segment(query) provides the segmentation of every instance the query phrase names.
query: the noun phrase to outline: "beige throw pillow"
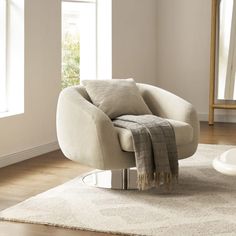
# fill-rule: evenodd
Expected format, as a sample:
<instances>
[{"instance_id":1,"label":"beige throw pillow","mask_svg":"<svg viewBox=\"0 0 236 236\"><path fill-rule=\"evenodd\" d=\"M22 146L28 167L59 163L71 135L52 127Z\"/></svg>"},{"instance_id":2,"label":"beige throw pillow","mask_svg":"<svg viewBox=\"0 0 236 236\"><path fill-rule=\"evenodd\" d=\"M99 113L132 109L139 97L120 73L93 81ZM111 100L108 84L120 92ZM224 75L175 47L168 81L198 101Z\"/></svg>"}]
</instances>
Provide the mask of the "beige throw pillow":
<instances>
[{"instance_id":1,"label":"beige throw pillow","mask_svg":"<svg viewBox=\"0 0 236 236\"><path fill-rule=\"evenodd\" d=\"M145 103L134 80L132 79L114 79L110 80L85 80L81 82L85 87L87 92L91 98L92 102L112 119L122 115L137 115L152 114L148 107Z\"/></svg>"}]
</instances>

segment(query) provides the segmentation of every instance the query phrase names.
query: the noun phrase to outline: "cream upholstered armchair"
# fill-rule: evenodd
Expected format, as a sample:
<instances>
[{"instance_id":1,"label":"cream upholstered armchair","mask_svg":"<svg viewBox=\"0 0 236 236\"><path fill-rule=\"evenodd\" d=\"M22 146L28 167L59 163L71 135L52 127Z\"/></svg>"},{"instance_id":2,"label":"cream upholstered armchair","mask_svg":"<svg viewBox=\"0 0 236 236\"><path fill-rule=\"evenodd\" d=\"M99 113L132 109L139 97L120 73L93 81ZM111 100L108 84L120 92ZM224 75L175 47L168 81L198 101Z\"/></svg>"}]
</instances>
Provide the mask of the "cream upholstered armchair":
<instances>
[{"instance_id":1,"label":"cream upholstered armchair","mask_svg":"<svg viewBox=\"0 0 236 236\"><path fill-rule=\"evenodd\" d=\"M67 88L62 91L59 97L57 112L57 133L60 147L66 157L72 160L91 167L104 170L113 169L125 169L135 166L135 160L131 132L125 129L114 127L112 122L106 114L91 103L90 99L84 87L81 85ZM154 115L168 119L174 129L176 138L178 157L180 159L186 158L194 154L198 144L199 124L196 112L191 104L177 96L160 88L145 84L137 84L137 85L144 100Z\"/></svg>"}]
</instances>

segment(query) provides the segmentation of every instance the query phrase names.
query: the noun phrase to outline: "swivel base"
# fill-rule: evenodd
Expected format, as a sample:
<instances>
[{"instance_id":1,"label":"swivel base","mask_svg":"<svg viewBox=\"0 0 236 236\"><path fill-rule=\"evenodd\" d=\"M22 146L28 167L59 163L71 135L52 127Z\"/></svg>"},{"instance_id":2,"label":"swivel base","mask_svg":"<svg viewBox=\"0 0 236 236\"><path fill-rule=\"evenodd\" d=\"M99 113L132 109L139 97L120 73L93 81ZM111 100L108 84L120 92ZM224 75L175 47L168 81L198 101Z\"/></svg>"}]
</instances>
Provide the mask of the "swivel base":
<instances>
[{"instance_id":1,"label":"swivel base","mask_svg":"<svg viewBox=\"0 0 236 236\"><path fill-rule=\"evenodd\" d=\"M137 173L136 168L130 168L132 169L112 170L107 170L105 171L97 170L89 173L82 178L82 181L87 185L95 187L111 189L123 190L132 189L137 189L137 185L136 183L137 177Z\"/></svg>"}]
</instances>

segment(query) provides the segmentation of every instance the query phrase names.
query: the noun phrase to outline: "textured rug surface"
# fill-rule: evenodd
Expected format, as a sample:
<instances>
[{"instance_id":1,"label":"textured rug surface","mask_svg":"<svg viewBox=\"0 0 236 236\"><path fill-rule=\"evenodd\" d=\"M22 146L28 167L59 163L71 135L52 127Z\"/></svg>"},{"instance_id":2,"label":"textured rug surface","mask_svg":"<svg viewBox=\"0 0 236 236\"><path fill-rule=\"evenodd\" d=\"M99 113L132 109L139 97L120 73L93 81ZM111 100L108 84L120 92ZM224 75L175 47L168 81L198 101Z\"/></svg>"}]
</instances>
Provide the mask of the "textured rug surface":
<instances>
[{"instance_id":1,"label":"textured rug surface","mask_svg":"<svg viewBox=\"0 0 236 236\"><path fill-rule=\"evenodd\" d=\"M137 191L126 191L108 190L89 187L84 185L79 178L73 180L29 199L19 204L5 210L0 213L0 219L5 220L52 225L76 229L86 229L94 231L108 232L120 234L139 235L182 235L236 235L236 177L225 176L215 171L212 166L212 160L219 155L233 146L213 145L199 145L198 151L193 157L180 161L180 173L179 184L174 187L171 193L166 193L164 189L158 190L155 189L143 192Z\"/></svg>"}]
</instances>

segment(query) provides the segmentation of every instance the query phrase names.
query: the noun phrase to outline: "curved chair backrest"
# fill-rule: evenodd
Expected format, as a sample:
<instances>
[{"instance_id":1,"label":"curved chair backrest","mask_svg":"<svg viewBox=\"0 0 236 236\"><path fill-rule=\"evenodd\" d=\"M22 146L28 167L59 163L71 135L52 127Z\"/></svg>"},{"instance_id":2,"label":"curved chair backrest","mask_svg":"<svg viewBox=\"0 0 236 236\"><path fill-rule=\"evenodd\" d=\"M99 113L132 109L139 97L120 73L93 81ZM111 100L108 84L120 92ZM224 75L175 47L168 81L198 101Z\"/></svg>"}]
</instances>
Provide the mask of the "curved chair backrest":
<instances>
[{"instance_id":1,"label":"curved chair backrest","mask_svg":"<svg viewBox=\"0 0 236 236\"><path fill-rule=\"evenodd\" d=\"M64 154L70 159L89 166L100 169L121 169L135 166L134 155L132 152L124 152L121 148L117 133L110 119L99 109L93 105L89 96L84 86L80 85L64 89L61 93L59 97L57 109L57 134L60 147ZM151 85L143 84L137 84L137 85L144 100L154 115L178 121L186 122L193 127L193 138L191 142L177 146L179 159L190 157L195 152L198 143L199 125L196 112L191 104L179 97L165 90Z\"/></svg>"},{"instance_id":2,"label":"curved chair backrest","mask_svg":"<svg viewBox=\"0 0 236 236\"><path fill-rule=\"evenodd\" d=\"M154 115L155 113L156 115L156 101L155 101L152 99L150 99L150 88L154 86L140 83L137 83L137 85L139 89L140 93L142 96L145 102L150 108ZM82 85L78 85L73 87L82 97L91 103L92 103L90 98L84 86ZM158 89L163 90L159 88L158 88ZM154 87L156 88L158 87Z\"/></svg>"},{"instance_id":3,"label":"curved chair backrest","mask_svg":"<svg viewBox=\"0 0 236 236\"><path fill-rule=\"evenodd\" d=\"M174 119L178 120L182 120L182 114L180 113L175 113L175 117L173 117L173 111L174 107L172 102L170 103L168 102L170 98L175 101L175 102L177 106L179 102L181 103L185 103L186 105L190 105L192 109L192 105L181 98L169 92L158 87L146 84L141 83L137 83L140 93L144 100L147 105L154 115L161 116L159 117ZM84 86L80 85L75 87L78 93L88 101L91 103L91 100Z\"/></svg>"}]
</instances>

